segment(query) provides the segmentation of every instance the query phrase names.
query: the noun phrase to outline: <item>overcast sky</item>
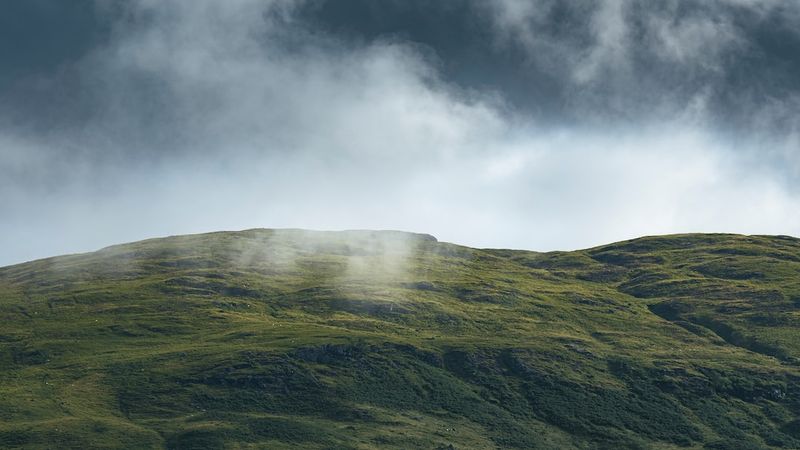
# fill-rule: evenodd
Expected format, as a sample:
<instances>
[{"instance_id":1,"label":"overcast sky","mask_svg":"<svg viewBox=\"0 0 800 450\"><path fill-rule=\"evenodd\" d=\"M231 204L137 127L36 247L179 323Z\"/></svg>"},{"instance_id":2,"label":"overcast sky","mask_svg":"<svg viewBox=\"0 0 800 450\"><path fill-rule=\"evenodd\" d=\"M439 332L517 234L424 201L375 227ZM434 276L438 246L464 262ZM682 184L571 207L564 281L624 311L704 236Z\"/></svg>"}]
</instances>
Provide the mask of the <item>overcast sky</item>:
<instances>
[{"instance_id":1,"label":"overcast sky","mask_svg":"<svg viewBox=\"0 0 800 450\"><path fill-rule=\"evenodd\" d=\"M800 2L789 0L440 0L130 0L9 0L0 14L0 265L157 236L243 228L394 229L430 233L443 240L474 246L545 250L581 248L644 235L684 232L723 232L800 235Z\"/></svg>"}]
</instances>

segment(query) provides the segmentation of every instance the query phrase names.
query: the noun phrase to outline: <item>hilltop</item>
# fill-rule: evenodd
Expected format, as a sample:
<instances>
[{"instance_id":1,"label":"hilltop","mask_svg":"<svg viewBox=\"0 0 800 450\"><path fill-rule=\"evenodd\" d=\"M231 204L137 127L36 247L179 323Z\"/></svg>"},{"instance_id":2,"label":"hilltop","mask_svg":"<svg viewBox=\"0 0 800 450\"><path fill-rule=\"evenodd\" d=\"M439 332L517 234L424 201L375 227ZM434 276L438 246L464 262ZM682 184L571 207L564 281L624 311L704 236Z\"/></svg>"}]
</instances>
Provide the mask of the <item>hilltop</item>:
<instances>
[{"instance_id":1,"label":"hilltop","mask_svg":"<svg viewBox=\"0 0 800 450\"><path fill-rule=\"evenodd\" d=\"M433 236L398 232L319 232L261 229L162 238L115 246L91 253L50 258L0 269L0 447L167 448L609 448L701 448L724 449L800 448L800 240L792 237L697 234L646 237L585 250L544 253L514 250L476 249L437 241Z\"/></svg>"}]
</instances>

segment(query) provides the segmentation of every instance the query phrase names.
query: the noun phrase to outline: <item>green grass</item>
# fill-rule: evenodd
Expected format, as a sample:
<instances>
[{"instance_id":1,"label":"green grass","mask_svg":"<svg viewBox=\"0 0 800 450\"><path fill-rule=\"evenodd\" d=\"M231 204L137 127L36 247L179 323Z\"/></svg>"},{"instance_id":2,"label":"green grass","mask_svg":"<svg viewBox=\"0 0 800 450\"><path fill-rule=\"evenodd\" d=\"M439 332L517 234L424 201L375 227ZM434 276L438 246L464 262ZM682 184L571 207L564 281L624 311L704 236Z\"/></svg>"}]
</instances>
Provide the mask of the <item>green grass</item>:
<instances>
[{"instance_id":1,"label":"green grass","mask_svg":"<svg viewBox=\"0 0 800 450\"><path fill-rule=\"evenodd\" d=\"M431 236L391 232L309 232L297 230L252 230L156 239L111 247L94 253L50 258L0 269L0 447L53 448L451 448L698 448L800 448L800 240L780 236L682 235L643 238L576 252L537 252L473 249L435 241Z\"/></svg>"}]
</instances>

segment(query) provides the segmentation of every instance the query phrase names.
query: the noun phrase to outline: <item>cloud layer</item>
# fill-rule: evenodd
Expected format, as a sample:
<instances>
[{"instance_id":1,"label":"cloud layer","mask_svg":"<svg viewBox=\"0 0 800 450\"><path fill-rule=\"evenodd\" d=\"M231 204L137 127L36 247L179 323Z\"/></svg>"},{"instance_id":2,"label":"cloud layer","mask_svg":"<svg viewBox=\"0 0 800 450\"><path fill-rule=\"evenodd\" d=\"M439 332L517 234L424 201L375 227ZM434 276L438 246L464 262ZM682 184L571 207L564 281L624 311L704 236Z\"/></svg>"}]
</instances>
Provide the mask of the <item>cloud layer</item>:
<instances>
[{"instance_id":1,"label":"cloud layer","mask_svg":"<svg viewBox=\"0 0 800 450\"><path fill-rule=\"evenodd\" d=\"M656 6L631 0L611 0L599 3L507 0L489 3L465 1L465 8L426 6L421 2L384 1L384 9L369 7L344 23L330 2L262 0L167 2L140 0L122 3L107 1L84 5L99 37L45 66L25 66L4 75L0 118L0 236L2 264L159 235L251 227L366 228L415 230L469 245L549 250L583 247L646 234L699 231L800 234L800 207L797 114L800 110L800 90L786 73L800 62L780 53L797 41L798 8L767 1L664 2ZM450 20L435 25L464 35L460 46L422 28L393 22L405 12ZM784 26L783 44L773 44L757 30Z\"/></svg>"}]
</instances>

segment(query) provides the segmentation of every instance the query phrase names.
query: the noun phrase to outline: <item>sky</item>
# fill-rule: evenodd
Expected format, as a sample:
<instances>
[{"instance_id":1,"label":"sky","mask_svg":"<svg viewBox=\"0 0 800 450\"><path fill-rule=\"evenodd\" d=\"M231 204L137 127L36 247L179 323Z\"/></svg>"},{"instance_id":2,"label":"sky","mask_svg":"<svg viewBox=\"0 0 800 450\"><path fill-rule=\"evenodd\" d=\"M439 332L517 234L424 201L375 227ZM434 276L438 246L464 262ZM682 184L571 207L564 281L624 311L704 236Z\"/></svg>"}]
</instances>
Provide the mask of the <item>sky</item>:
<instances>
[{"instance_id":1,"label":"sky","mask_svg":"<svg viewBox=\"0 0 800 450\"><path fill-rule=\"evenodd\" d=\"M246 228L391 229L429 233L444 241L479 247L517 248L544 251L583 248L644 235L691 232L800 235L800 3L792 0L442 0L73 0L8 0L0 17L0 266L65 253L91 251L112 244L159 236Z\"/></svg>"}]
</instances>

